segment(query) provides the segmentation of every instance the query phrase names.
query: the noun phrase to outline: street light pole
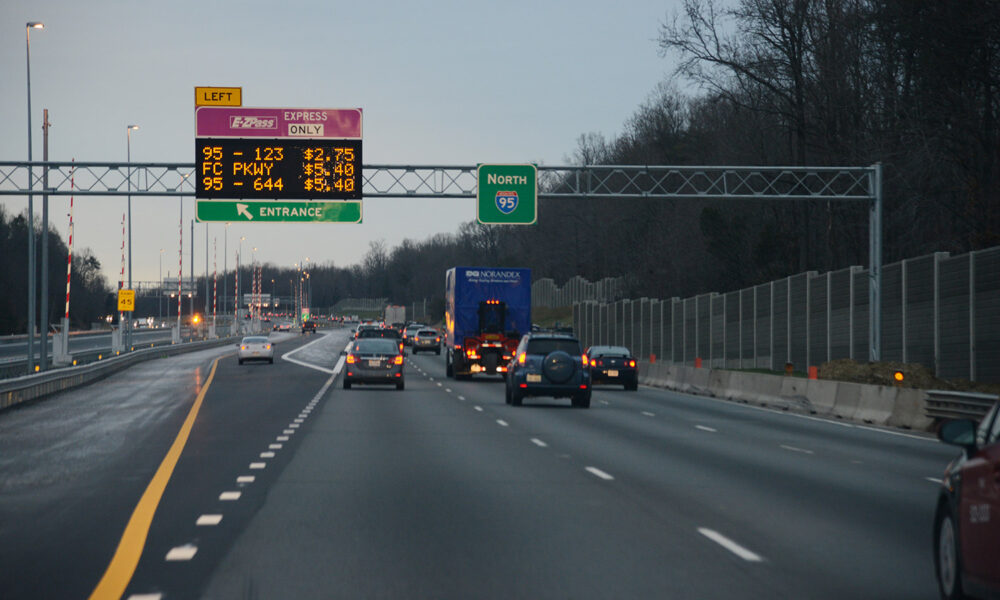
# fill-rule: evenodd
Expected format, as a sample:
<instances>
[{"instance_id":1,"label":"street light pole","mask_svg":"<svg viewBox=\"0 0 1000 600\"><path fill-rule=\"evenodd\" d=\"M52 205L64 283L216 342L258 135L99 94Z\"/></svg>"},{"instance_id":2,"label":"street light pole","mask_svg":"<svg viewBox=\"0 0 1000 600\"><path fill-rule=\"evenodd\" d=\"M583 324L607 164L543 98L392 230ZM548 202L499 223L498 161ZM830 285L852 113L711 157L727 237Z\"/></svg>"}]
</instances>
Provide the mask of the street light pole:
<instances>
[{"instance_id":1,"label":"street light pole","mask_svg":"<svg viewBox=\"0 0 1000 600\"><path fill-rule=\"evenodd\" d=\"M48 290L49 278L48 249L48 168L46 165L43 169L43 183L41 237L41 275L40 322L40 371L48 370L49 346L49 303ZM48 109L43 109L43 162L48 162L48 132L50 125L48 118Z\"/></svg>"},{"instance_id":2,"label":"street light pole","mask_svg":"<svg viewBox=\"0 0 1000 600\"><path fill-rule=\"evenodd\" d=\"M164 250L162 247L159 251L159 274L158 297L158 308L159 318L162 322L163 317L162 312L163 282L162 273L162 259Z\"/></svg>"},{"instance_id":3,"label":"street light pole","mask_svg":"<svg viewBox=\"0 0 1000 600\"><path fill-rule=\"evenodd\" d=\"M28 217L27 221L28 235L28 344L27 348L29 373L34 372L35 310L35 292L36 288L35 273L35 245L33 223L33 175L30 163L33 159L32 147L30 73L30 29L43 29L44 25L40 22L26 22L26 29L27 98L28 154Z\"/></svg>"},{"instance_id":4,"label":"street light pole","mask_svg":"<svg viewBox=\"0 0 1000 600\"><path fill-rule=\"evenodd\" d=\"M133 290L132 273L132 253L131 202L131 190L132 170L130 154L130 141L131 131L140 129L138 125L127 125L127 151L128 173L128 198L127 203L128 225L128 288ZM133 334L134 311L129 317L127 332L127 337L126 348L130 350L133 346Z\"/></svg>"}]
</instances>

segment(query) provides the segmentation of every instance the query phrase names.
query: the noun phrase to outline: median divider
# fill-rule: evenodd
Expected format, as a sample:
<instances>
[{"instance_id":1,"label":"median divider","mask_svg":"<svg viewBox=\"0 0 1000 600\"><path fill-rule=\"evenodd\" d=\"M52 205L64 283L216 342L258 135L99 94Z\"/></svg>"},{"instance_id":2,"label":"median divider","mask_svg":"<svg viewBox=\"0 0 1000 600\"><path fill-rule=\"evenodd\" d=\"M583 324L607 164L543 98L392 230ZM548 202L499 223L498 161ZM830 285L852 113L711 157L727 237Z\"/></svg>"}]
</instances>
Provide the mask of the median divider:
<instances>
[{"instance_id":1,"label":"median divider","mask_svg":"<svg viewBox=\"0 0 1000 600\"><path fill-rule=\"evenodd\" d=\"M698 395L705 395L740 402L839 419L917 430L931 430L935 421L925 415L926 391L915 389L747 372L673 365L663 361L651 364L644 361L639 364L640 383Z\"/></svg>"},{"instance_id":2,"label":"median divider","mask_svg":"<svg viewBox=\"0 0 1000 600\"><path fill-rule=\"evenodd\" d=\"M0 410L29 401L91 383L144 361L232 344L240 339L237 337L186 343L139 350L80 366L55 369L35 374L10 379L0 380Z\"/></svg>"}]
</instances>

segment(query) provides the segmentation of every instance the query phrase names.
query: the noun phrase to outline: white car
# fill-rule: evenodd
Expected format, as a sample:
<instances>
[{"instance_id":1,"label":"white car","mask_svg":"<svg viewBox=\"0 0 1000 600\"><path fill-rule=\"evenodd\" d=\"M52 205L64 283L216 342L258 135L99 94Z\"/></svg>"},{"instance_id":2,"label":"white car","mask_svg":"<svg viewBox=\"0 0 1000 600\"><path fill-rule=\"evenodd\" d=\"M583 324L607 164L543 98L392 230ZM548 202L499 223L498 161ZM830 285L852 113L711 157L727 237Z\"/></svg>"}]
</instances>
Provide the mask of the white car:
<instances>
[{"instance_id":1,"label":"white car","mask_svg":"<svg viewBox=\"0 0 1000 600\"><path fill-rule=\"evenodd\" d=\"M259 336L249 336L243 338L239 345L238 358L239 364L242 365L245 361L256 360L265 360L269 363L273 363L273 345L267 337Z\"/></svg>"}]
</instances>

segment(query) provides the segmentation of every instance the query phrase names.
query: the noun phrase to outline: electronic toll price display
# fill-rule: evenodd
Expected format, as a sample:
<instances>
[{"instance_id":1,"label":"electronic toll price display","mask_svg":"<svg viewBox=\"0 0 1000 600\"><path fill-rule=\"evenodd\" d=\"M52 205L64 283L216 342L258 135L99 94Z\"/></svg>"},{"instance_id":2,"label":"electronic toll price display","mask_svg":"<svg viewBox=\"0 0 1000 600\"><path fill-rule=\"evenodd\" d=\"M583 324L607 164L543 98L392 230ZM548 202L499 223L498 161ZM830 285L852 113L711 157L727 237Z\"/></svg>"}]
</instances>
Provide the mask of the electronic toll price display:
<instances>
[{"instance_id":1,"label":"electronic toll price display","mask_svg":"<svg viewBox=\"0 0 1000 600\"><path fill-rule=\"evenodd\" d=\"M350 200L362 199L362 140L356 139L196 138L196 199Z\"/></svg>"}]
</instances>

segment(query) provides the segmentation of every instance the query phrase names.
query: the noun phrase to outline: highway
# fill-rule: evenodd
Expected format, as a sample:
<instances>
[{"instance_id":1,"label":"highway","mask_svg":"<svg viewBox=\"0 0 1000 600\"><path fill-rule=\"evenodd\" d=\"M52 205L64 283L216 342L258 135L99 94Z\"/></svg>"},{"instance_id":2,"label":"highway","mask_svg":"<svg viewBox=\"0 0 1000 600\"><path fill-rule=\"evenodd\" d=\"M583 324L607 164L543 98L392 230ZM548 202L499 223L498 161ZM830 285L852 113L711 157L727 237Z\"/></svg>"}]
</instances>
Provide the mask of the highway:
<instances>
[{"instance_id":1,"label":"highway","mask_svg":"<svg viewBox=\"0 0 1000 600\"><path fill-rule=\"evenodd\" d=\"M446 380L441 356L408 357L406 391L367 385L345 391L332 373L348 333L345 329L318 336L280 335L274 364L237 365L233 348L221 348L143 363L98 383L0 414L0 598L84 598L114 578L127 598L843 598L936 599L930 537L938 477L956 451L926 436L800 416L641 386L638 392L596 387L591 410L569 409L567 400L529 399L523 408L506 406L500 380ZM193 425L160 496L151 506L149 490L187 418Z\"/></svg>"}]
</instances>

